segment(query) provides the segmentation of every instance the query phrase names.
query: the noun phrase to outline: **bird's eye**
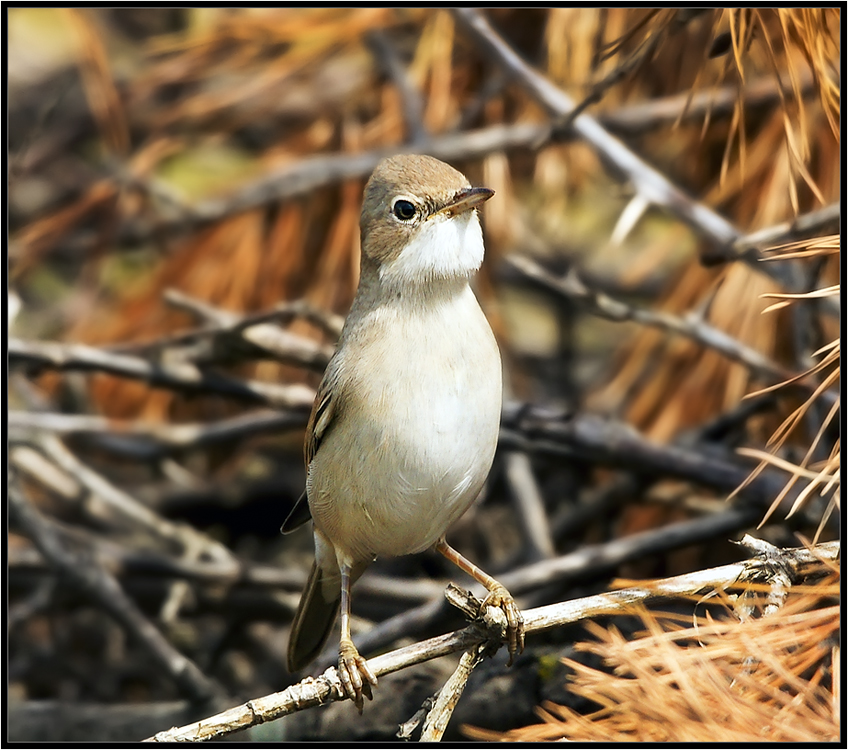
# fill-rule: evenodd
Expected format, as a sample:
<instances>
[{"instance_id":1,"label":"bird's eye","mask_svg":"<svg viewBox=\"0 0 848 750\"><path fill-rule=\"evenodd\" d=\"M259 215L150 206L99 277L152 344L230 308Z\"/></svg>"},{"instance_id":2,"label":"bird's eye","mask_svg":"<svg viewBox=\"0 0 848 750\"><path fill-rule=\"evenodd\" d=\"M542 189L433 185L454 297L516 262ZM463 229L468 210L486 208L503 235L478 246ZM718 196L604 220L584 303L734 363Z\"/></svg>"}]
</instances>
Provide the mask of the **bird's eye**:
<instances>
[{"instance_id":1,"label":"bird's eye","mask_svg":"<svg viewBox=\"0 0 848 750\"><path fill-rule=\"evenodd\" d=\"M410 221L416 214L416 208L414 204L409 201L401 199L395 202L392 210L394 215L399 219L403 221Z\"/></svg>"}]
</instances>

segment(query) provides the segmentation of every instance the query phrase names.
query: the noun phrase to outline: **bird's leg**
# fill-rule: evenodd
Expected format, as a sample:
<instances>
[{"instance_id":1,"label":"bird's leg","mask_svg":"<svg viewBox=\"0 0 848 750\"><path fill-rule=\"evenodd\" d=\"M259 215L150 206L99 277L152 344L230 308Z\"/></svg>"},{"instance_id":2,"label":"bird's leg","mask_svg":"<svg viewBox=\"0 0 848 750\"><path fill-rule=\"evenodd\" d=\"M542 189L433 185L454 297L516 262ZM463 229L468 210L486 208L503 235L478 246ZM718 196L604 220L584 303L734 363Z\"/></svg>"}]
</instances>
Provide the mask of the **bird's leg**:
<instances>
[{"instance_id":1,"label":"bird's leg","mask_svg":"<svg viewBox=\"0 0 848 750\"><path fill-rule=\"evenodd\" d=\"M492 606L502 609L507 619L507 630L509 657L508 666L512 664L515 656L521 653L524 648L524 624L523 619L513 597L505 587L474 564L465 558L442 539L435 544L435 549L446 558L487 588L489 594L483 603L482 607Z\"/></svg>"},{"instance_id":2,"label":"bird's leg","mask_svg":"<svg viewBox=\"0 0 848 750\"><path fill-rule=\"evenodd\" d=\"M371 701L372 697L372 686L376 687L377 679L364 658L360 656L351 638L350 632L351 586L350 565L340 565L341 581L341 590L340 615L341 633L339 649L339 675L346 693L355 704L360 714L363 710L363 692Z\"/></svg>"}]
</instances>

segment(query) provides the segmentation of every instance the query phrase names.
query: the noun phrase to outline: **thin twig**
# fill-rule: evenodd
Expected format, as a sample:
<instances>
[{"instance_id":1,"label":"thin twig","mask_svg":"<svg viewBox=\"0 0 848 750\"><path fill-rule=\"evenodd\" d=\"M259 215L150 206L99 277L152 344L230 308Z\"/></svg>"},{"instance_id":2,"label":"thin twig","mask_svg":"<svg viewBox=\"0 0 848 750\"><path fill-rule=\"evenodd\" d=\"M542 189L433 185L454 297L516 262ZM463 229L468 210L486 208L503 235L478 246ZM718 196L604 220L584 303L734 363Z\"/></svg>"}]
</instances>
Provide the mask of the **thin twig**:
<instances>
[{"instance_id":1,"label":"thin twig","mask_svg":"<svg viewBox=\"0 0 848 750\"><path fill-rule=\"evenodd\" d=\"M302 318L317 325L334 338L338 338L344 323L344 317L314 306L304 299L287 302L282 302L267 310L253 313L237 313L218 307L175 288L169 288L163 291L163 299L172 306L186 310L211 325L224 327L234 332L241 331L265 322ZM200 333L209 329L200 329Z\"/></svg>"},{"instance_id":2,"label":"thin twig","mask_svg":"<svg viewBox=\"0 0 848 750\"><path fill-rule=\"evenodd\" d=\"M217 221L244 210L296 198L347 180L367 178L382 158L404 152L427 153L446 162L476 160L495 152L523 149L537 150L550 142L555 130L553 123L522 123L514 125L497 125L470 131L444 134L415 144L408 144L356 154L335 153L308 157L262 177L226 197L206 200L194 206L183 205L179 215L163 218L154 224L147 222L127 222L118 230L121 242L135 243L149 239L152 234L185 232L201 224ZM680 95L624 107L597 117L610 130L626 133L641 132L684 119L697 118L709 110L712 118L731 114L740 94L734 86L695 96L687 108L687 97ZM769 78L751 86L752 105L766 105L779 99L779 85ZM557 140L567 139L573 134L556 132Z\"/></svg>"},{"instance_id":3,"label":"thin twig","mask_svg":"<svg viewBox=\"0 0 848 750\"><path fill-rule=\"evenodd\" d=\"M259 359L269 357L285 363L306 367L317 372L323 372L334 351L334 347L284 329L267 321L307 316L303 314L307 308L304 302L284 303L271 310L256 314L242 315L218 308L176 290L170 289L164 292L164 300L173 306L189 311L208 324L203 328L170 336L140 347L136 345L111 347L110 351L138 352L140 348L146 353L156 352L162 361L184 361L201 364L227 363L243 359ZM313 308L311 317L318 317ZM327 325L326 316L321 316Z\"/></svg>"},{"instance_id":4,"label":"thin twig","mask_svg":"<svg viewBox=\"0 0 848 750\"><path fill-rule=\"evenodd\" d=\"M527 634L562 626L589 618L632 611L633 604L683 596L694 596L706 592L733 587L739 579L762 566L757 558L750 560L579 599L527 610L522 613ZM254 700L198 722L158 733L146 741L164 742L212 740L308 708L329 702L348 699L334 667L330 667L320 678L309 678L283 691ZM369 660L369 666L377 677L483 643L492 636L473 623L463 629L407 646ZM838 560L840 553L839 541L807 548L781 550L784 556L795 569L805 569Z\"/></svg>"},{"instance_id":5,"label":"thin twig","mask_svg":"<svg viewBox=\"0 0 848 750\"><path fill-rule=\"evenodd\" d=\"M164 300L173 306L180 307L209 322L209 326L180 332L147 342L132 342L115 344L108 350L123 353L136 353L165 348L178 344L192 341L197 337L217 333L216 326L230 332L239 331L261 323L273 321L287 321L300 317L318 326L334 340L339 337L345 317L316 307L304 300L280 303L267 310L251 313L239 314L224 310L174 289L166 289L163 294Z\"/></svg>"},{"instance_id":6,"label":"thin twig","mask_svg":"<svg viewBox=\"0 0 848 750\"><path fill-rule=\"evenodd\" d=\"M798 240L818 236L829 231L838 231L841 214L841 204L834 203L817 210L797 216L794 220L767 227L739 237L727 251L729 255L721 260L735 259L734 255L740 256L754 249L762 249L771 248Z\"/></svg>"},{"instance_id":7,"label":"thin twig","mask_svg":"<svg viewBox=\"0 0 848 750\"><path fill-rule=\"evenodd\" d=\"M205 585L233 587L243 585L256 589L266 589L300 593L306 582L306 575L300 568L269 565L239 559L237 566L221 561L198 558L176 557L154 549L139 549L110 540L79 527L55 522L56 531L75 545L88 547L117 576L171 577ZM411 580L376 574L369 571L357 584L357 594L388 601L394 604L429 602L440 599L448 582L428 579ZM17 547L9 552L7 561L10 570L24 568L38 572L45 562L33 549L24 547Z\"/></svg>"},{"instance_id":8,"label":"thin twig","mask_svg":"<svg viewBox=\"0 0 848 750\"><path fill-rule=\"evenodd\" d=\"M777 80L771 76L766 76L742 87L732 85L693 92L686 91L678 94L626 105L607 112L599 112L594 116L607 129L621 135L635 135L664 126L698 119L708 114L714 120L731 114L742 98L742 104L746 111L779 103L781 90L785 90L791 86L791 78L787 73ZM815 93L814 79L811 74L805 72L798 77L802 95L806 97ZM570 128L564 135L575 137ZM558 130L554 136L561 136Z\"/></svg>"},{"instance_id":9,"label":"thin twig","mask_svg":"<svg viewBox=\"0 0 848 750\"><path fill-rule=\"evenodd\" d=\"M610 518L618 507L639 497L653 482L650 478L629 473L625 473L608 484L593 490L579 501L557 503L558 510L550 521L552 537L558 542L568 539L578 539L586 526L598 519Z\"/></svg>"},{"instance_id":10,"label":"thin twig","mask_svg":"<svg viewBox=\"0 0 848 750\"><path fill-rule=\"evenodd\" d=\"M7 423L12 441L26 440L30 435L42 432L51 432L58 435L84 435L96 437L99 447L114 453L139 458L150 459L189 449L195 450L224 442L244 439L263 434L276 434L305 427L308 415L305 410L293 411L257 410L226 419L204 423L165 424L113 419L94 415L75 415L47 412L9 411Z\"/></svg>"},{"instance_id":11,"label":"thin twig","mask_svg":"<svg viewBox=\"0 0 848 750\"><path fill-rule=\"evenodd\" d=\"M569 299L578 302L586 309L597 316L617 322L629 321L681 335L734 361L743 364L756 374L770 380L787 380L795 375L766 356L747 346L723 331L714 327L697 314L689 314L682 317L667 312L638 307L625 303L597 290L590 289L582 280L575 269L571 269L565 277L555 277L539 264L527 257L514 255L507 258L507 262L531 279Z\"/></svg>"},{"instance_id":12,"label":"thin twig","mask_svg":"<svg viewBox=\"0 0 848 750\"><path fill-rule=\"evenodd\" d=\"M378 28L366 34L366 40L382 70L391 80L399 92L406 125L409 136L408 141L413 144L420 144L429 140L429 134L424 124L424 110L421 92L417 90L410 78L395 48L384 33Z\"/></svg>"},{"instance_id":13,"label":"thin twig","mask_svg":"<svg viewBox=\"0 0 848 750\"><path fill-rule=\"evenodd\" d=\"M554 545L542 495L532 469L529 456L525 453L509 451L504 458L506 482L514 499L534 560L553 557L555 553Z\"/></svg>"},{"instance_id":14,"label":"thin twig","mask_svg":"<svg viewBox=\"0 0 848 750\"><path fill-rule=\"evenodd\" d=\"M203 370L188 362L151 362L141 357L113 353L103 349L81 344L70 344L9 338L8 351L10 369L19 368L96 371L147 382L151 385L185 392L215 394L285 408L311 408L315 392L307 386L299 384L282 385L256 381L246 381Z\"/></svg>"},{"instance_id":15,"label":"thin twig","mask_svg":"<svg viewBox=\"0 0 848 750\"><path fill-rule=\"evenodd\" d=\"M736 490L750 478L751 466L739 461L737 455L711 444L697 446L665 445L649 440L627 423L591 414L564 415L551 409L515 403L505 405L499 442L500 448L511 448L555 456L565 456L628 470L646 476L656 475L687 480L728 494ZM770 474L763 472L738 492L739 496L758 508L767 508L784 488L785 476L773 468ZM800 490L794 487L784 500L788 508Z\"/></svg>"},{"instance_id":16,"label":"thin twig","mask_svg":"<svg viewBox=\"0 0 848 750\"><path fill-rule=\"evenodd\" d=\"M422 705L410 719L400 725L396 735L398 739L405 740L410 740L415 729L420 725L432 708L438 696L438 690L435 694L425 699Z\"/></svg>"},{"instance_id":17,"label":"thin twig","mask_svg":"<svg viewBox=\"0 0 848 750\"><path fill-rule=\"evenodd\" d=\"M427 716L422 729L420 742L436 742L441 741L454 710L464 690L473 669L482 662L486 654L487 643L474 645L464 652L456 669L440 690L434 706Z\"/></svg>"},{"instance_id":18,"label":"thin twig","mask_svg":"<svg viewBox=\"0 0 848 750\"><path fill-rule=\"evenodd\" d=\"M24 600L8 607L7 633L12 633L17 626L29 620L36 614L48 609L53 602L58 582L56 576L42 581Z\"/></svg>"}]
</instances>

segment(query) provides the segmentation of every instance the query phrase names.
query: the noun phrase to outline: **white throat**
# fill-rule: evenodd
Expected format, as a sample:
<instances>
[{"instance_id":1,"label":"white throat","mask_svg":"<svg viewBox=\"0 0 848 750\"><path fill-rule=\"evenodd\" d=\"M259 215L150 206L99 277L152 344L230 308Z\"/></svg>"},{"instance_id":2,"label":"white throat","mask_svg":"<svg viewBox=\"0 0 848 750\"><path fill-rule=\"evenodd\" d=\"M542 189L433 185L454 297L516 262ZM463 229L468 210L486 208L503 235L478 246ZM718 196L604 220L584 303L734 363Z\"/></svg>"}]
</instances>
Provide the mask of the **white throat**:
<instances>
[{"instance_id":1,"label":"white throat","mask_svg":"<svg viewBox=\"0 0 848 750\"><path fill-rule=\"evenodd\" d=\"M410 242L394 260L386 262L380 267L379 274L382 285L398 291L413 288L423 283L466 281L480 268L484 254L484 247L481 227L476 211L472 210L452 217L445 214L436 214L422 224Z\"/></svg>"}]
</instances>

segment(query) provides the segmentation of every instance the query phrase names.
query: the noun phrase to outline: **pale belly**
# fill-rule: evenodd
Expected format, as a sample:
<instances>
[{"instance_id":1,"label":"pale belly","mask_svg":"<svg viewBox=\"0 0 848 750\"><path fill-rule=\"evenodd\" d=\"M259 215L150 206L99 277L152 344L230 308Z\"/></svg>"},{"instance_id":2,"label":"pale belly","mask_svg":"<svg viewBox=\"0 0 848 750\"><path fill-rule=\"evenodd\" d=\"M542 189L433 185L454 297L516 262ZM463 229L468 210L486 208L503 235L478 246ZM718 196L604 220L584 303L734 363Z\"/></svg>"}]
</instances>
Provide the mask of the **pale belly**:
<instances>
[{"instance_id":1,"label":"pale belly","mask_svg":"<svg viewBox=\"0 0 848 750\"><path fill-rule=\"evenodd\" d=\"M354 398L339 421L328 432L310 466L309 502L315 524L332 544L340 558L352 564L383 556L394 556L419 552L434 544L477 497L490 469L497 441L501 407L501 366L497 346L475 300L471 297L478 316L471 317L472 328L464 335L456 336L456 316L449 311L435 321L429 320L423 332L399 330L395 339L379 339L363 355L384 366L373 368L366 382L358 381Z\"/></svg>"}]
</instances>

